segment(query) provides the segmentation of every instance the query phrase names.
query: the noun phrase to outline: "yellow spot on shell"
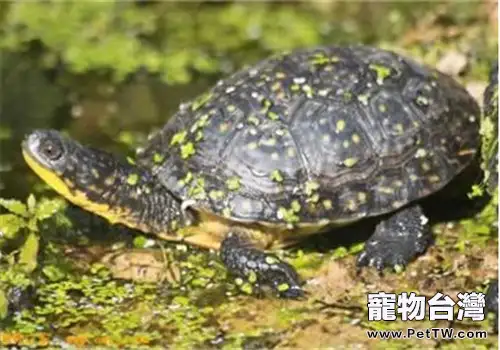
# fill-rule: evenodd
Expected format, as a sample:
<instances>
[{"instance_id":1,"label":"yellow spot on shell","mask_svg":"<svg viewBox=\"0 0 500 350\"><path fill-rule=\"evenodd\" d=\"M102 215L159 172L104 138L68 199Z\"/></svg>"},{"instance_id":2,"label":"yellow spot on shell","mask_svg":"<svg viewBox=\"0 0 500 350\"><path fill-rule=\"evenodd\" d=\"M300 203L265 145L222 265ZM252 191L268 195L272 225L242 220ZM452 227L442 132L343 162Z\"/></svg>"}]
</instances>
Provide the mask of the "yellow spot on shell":
<instances>
[{"instance_id":1,"label":"yellow spot on shell","mask_svg":"<svg viewBox=\"0 0 500 350\"><path fill-rule=\"evenodd\" d=\"M344 130L346 125L345 121L342 119L341 119L337 121L336 126L336 132L338 133Z\"/></svg>"},{"instance_id":2,"label":"yellow spot on shell","mask_svg":"<svg viewBox=\"0 0 500 350\"><path fill-rule=\"evenodd\" d=\"M227 207L223 209L222 212L223 216L228 218L231 217L231 209Z\"/></svg>"},{"instance_id":3,"label":"yellow spot on shell","mask_svg":"<svg viewBox=\"0 0 500 350\"><path fill-rule=\"evenodd\" d=\"M203 132L199 130L199 131L196 132L195 141L200 141L202 140L204 136Z\"/></svg>"},{"instance_id":4,"label":"yellow spot on shell","mask_svg":"<svg viewBox=\"0 0 500 350\"><path fill-rule=\"evenodd\" d=\"M267 114L268 118L272 120L277 120L279 119L279 115L277 113L270 111Z\"/></svg>"},{"instance_id":5,"label":"yellow spot on shell","mask_svg":"<svg viewBox=\"0 0 500 350\"><path fill-rule=\"evenodd\" d=\"M383 113L387 111L387 106L384 104L379 104L378 107L379 111Z\"/></svg>"},{"instance_id":6,"label":"yellow spot on shell","mask_svg":"<svg viewBox=\"0 0 500 350\"><path fill-rule=\"evenodd\" d=\"M353 134L351 138L354 143L357 144L360 142L360 136L357 134Z\"/></svg>"},{"instance_id":7,"label":"yellow spot on shell","mask_svg":"<svg viewBox=\"0 0 500 350\"><path fill-rule=\"evenodd\" d=\"M228 179L226 181L227 188L230 190L238 190L240 187L240 178L235 176L233 177L231 177Z\"/></svg>"},{"instance_id":8,"label":"yellow spot on shell","mask_svg":"<svg viewBox=\"0 0 500 350\"><path fill-rule=\"evenodd\" d=\"M108 177L104 180L104 184L107 186L109 186L113 185L115 181L115 177L114 176L110 176Z\"/></svg>"},{"instance_id":9,"label":"yellow spot on shell","mask_svg":"<svg viewBox=\"0 0 500 350\"><path fill-rule=\"evenodd\" d=\"M332 207L332 201L330 200L323 200L323 202L322 202L324 207L325 207L326 210L330 210Z\"/></svg>"},{"instance_id":10,"label":"yellow spot on shell","mask_svg":"<svg viewBox=\"0 0 500 350\"><path fill-rule=\"evenodd\" d=\"M394 128L397 133L398 134L402 134L404 132L404 128L402 124L400 123L396 123L398 124L395 124Z\"/></svg>"},{"instance_id":11,"label":"yellow spot on shell","mask_svg":"<svg viewBox=\"0 0 500 350\"><path fill-rule=\"evenodd\" d=\"M380 186L382 187L378 187L377 190L382 193L389 194L394 194L394 189L393 189L389 187L388 187Z\"/></svg>"},{"instance_id":12,"label":"yellow spot on shell","mask_svg":"<svg viewBox=\"0 0 500 350\"><path fill-rule=\"evenodd\" d=\"M393 183L394 186L397 187L401 187L403 186L403 182L400 180L395 180Z\"/></svg>"},{"instance_id":13,"label":"yellow spot on shell","mask_svg":"<svg viewBox=\"0 0 500 350\"><path fill-rule=\"evenodd\" d=\"M261 143L262 144L266 146L275 146L277 142L278 141L274 138L270 138L266 140L262 140Z\"/></svg>"},{"instance_id":14,"label":"yellow spot on shell","mask_svg":"<svg viewBox=\"0 0 500 350\"><path fill-rule=\"evenodd\" d=\"M305 192L307 196L311 196L313 193L319 189L320 185L318 182L314 181L310 180L312 181L307 181L305 185Z\"/></svg>"},{"instance_id":15,"label":"yellow spot on shell","mask_svg":"<svg viewBox=\"0 0 500 350\"><path fill-rule=\"evenodd\" d=\"M259 119L254 115L252 115L248 117L248 122L252 124L257 126L257 124L258 126L260 122Z\"/></svg>"},{"instance_id":16,"label":"yellow spot on shell","mask_svg":"<svg viewBox=\"0 0 500 350\"><path fill-rule=\"evenodd\" d=\"M350 211L354 211L358 208L357 204L354 200L350 199L347 202L347 207Z\"/></svg>"},{"instance_id":17,"label":"yellow spot on shell","mask_svg":"<svg viewBox=\"0 0 500 350\"><path fill-rule=\"evenodd\" d=\"M188 172L184 178L178 181L178 182L180 186L184 186L192 181L193 177L192 173L190 172Z\"/></svg>"},{"instance_id":18,"label":"yellow spot on shell","mask_svg":"<svg viewBox=\"0 0 500 350\"><path fill-rule=\"evenodd\" d=\"M314 194L306 200L309 203L317 203L319 200L319 195L320 194L316 193Z\"/></svg>"},{"instance_id":19,"label":"yellow spot on shell","mask_svg":"<svg viewBox=\"0 0 500 350\"><path fill-rule=\"evenodd\" d=\"M426 156L427 155L427 151L424 149L423 148L419 148L415 154L415 157L418 158L422 158Z\"/></svg>"},{"instance_id":20,"label":"yellow spot on shell","mask_svg":"<svg viewBox=\"0 0 500 350\"><path fill-rule=\"evenodd\" d=\"M193 143L191 142L181 146L181 157L184 159L186 159L193 155L195 152L195 148Z\"/></svg>"},{"instance_id":21,"label":"yellow spot on shell","mask_svg":"<svg viewBox=\"0 0 500 350\"><path fill-rule=\"evenodd\" d=\"M218 200L224 197L224 192L220 190L213 190L209 192L209 197L214 200Z\"/></svg>"},{"instance_id":22,"label":"yellow spot on shell","mask_svg":"<svg viewBox=\"0 0 500 350\"><path fill-rule=\"evenodd\" d=\"M183 144L187 135L187 131L182 131L173 135L172 139L171 140L170 145L181 144Z\"/></svg>"},{"instance_id":23,"label":"yellow spot on shell","mask_svg":"<svg viewBox=\"0 0 500 350\"><path fill-rule=\"evenodd\" d=\"M291 209L295 212L299 212L301 208L301 207L300 203L296 200L292 201L291 205Z\"/></svg>"},{"instance_id":24,"label":"yellow spot on shell","mask_svg":"<svg viewBox=\"0 0 500 350\"><path fill-rule=\"evenodd\" d=\"M153 156L153 161L155 164L159 164L162 163L165 157L162 154L156 153Z\"/></svg>"},{"instance_id":25,"label":"yellow spot on shell","mask_svg":"<svg viewBox=\"0 0 500 350\"><path fill-rule=\"evenodd\" d=\"M281 183L283 180L283 178L280 171L279 170L275 170L271 172L270 179L279 183Z\"/></svg>"},{"instance_id":26,"label":"yellow spot on shell","mask_svg":"<svg viewBox=\"0 0 500 350\"><path fill-rule=\"evenodd\" d=\"M366 203L367 197L366 193L362 192L358 192L357 195L358 201L362 204Z\"/></svg>"},{"instance_id":27,"label":"yellow spot on shell","mask_svg":"<svg viewBox=\"0 0 500 350\"><path fill-rule=\"evenodd\" d=\"M291 288L290 287L289 284L285 283L281 283L283 284L279 284L277 288L278 290L278 291L282 292L286 291Z\"/></svg>"},{"instance_id":28,"label":"yellow spot on shell","mask_svg":"<svg viewBox=\"0 0 500 350\"><path fill-rule=\"evenodd\" d=\"M358 159L356 158L348 158L344 160L343 164L347 167L353 167L358 161Z\"/></svg>"},{"instance_id":29,"label":"yellow spot on shell","mask_svg":"<svg viewBox=\"0 0 500 350\"><path fill-rule=\"evenodd\" d=\"M253 150L257 149L258 148L258 144L256 142L252 142L247 145L248 149Z\"/></svg>"},{"instance_id":30,"label":"yellow spot on shell","mask_svg":"<svg viewBox=\"0 0 500 350\"><path fill-rule=\"evenodd\" d=\"M433 176L429 176L428 178L431 183L436 183L440 181L440 177L437 175L431 175Z\"/></svg>"},{"instance_id":31,"label":"yellow spot on shell","mask_svg":"<svg viewBox=\"0 0 500 350\"><path fill-rule=\"evenodd\" d=\"M139 175L134 173L133 174L129 174L127 178L127 183L130 185L136 185L139 179Z\"/></svg>"},{"instance_id":32,"label":"yellow spot on shell","mask_svg":"<svg viewBox=\"0 0 500 350\"><path fill-rule=\"evenodd\" d=\"M292 224L300 221L298 215L295 215L300 211L301 207L300 204L297 200L293 200L295 201L292 201L290 209L287 209L283 207L278 208L278 210L277 215L279 219L282 219L289 224Z\"/></svg>"}]
</instances>

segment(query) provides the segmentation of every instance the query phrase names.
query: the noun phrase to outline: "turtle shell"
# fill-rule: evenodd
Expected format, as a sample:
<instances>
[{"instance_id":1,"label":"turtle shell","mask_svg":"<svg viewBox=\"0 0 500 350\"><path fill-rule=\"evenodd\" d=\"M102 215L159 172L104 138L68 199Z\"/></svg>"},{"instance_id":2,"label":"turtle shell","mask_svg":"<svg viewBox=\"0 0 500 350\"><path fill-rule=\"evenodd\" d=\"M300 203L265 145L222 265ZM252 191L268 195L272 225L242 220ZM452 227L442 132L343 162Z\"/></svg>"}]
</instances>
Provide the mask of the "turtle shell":
<instances>
[{"instance_id":1,"label":"turtle shell","mask_svg":"<svg viewBox=\"0 0 500 350\"><path fill-rule=\"evenodd\" d=\"M474 158L479 145L479 109L473 98L452 78L389 51L363 46L346 47L322 47L299 50L274 56L218 82L211 90L183 106L138 154L138 161L151 168L162 183L175 195L193 207L238 221L293 225L323 222L336 223L347 222L392 211L442 188Z\"/></svg>"}]
</instances>

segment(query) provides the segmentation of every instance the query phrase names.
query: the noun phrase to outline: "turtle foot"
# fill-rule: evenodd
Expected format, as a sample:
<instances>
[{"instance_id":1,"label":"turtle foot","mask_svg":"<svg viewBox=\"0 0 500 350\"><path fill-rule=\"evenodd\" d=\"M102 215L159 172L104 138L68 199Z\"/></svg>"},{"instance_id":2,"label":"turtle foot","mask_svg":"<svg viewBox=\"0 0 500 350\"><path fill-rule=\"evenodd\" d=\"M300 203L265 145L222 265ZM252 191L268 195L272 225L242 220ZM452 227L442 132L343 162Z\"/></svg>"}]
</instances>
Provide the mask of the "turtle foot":
<instances>
[{"instance_id":1,"label":"turtle foot","mask_svg":"<svg viewBox=\"0 0 500 350\"><path fill-rule=\"evenodd\" d=\"M419 205L400 210L388 218L380 222L377 226L374 233L366 243L364 249L359 255L357 261L358 268L366 266L371 266L380 271L387 267L395 269L405 266L419 255L423 254L428 247L432 242L432 235L427 218Z\"/></svg>"},{"instance_id":2,"label":"turtle foot","mask_svg":"<svg viewBox=\"0 0 500 350\"><path fill-rule=\"evenodd\" d=\"M244 238L235 233L230 233L223 241L221 247L220 255L223 262L230 272L240 278L239 284L245 285L252 290L262 285L267 285L273 288L277 292L280 297L296 299L303 296L304 293L300 285L300 280L298 275L294 268L274 255L264 252L255 248Z\"/></svg>"}]
</instances>

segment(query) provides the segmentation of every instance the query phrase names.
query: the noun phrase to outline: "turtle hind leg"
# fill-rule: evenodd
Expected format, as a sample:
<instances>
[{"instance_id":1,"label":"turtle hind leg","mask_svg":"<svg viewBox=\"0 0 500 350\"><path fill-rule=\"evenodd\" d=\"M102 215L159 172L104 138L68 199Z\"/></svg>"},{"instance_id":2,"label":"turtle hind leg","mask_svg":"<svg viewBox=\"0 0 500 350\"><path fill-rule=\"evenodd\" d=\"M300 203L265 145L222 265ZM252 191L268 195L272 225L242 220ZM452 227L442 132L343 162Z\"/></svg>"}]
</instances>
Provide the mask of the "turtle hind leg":
<instances>
[{"instance_id":1,"label":"turtle hind leg","mask_svg":"<svg viewBox=\"0 0 500 350\"><path fill-rule=\"evenodd\" d=\"M387 267L394 268L398 266L403 267L418 256L424 253L427 248L431 245L433 238L427 219L420 206L416 205L410 207L404 208L398 211L378 224L374 233L366 243L364 249L358 257L357 262L358 269L364 266L372 266L376 268L380 271Z\"/></svg>"},{"instance_id":2,"label":"turtle hind leg","mask_svg":"<svg viewBox=\"0 0 500 350\"><path fill-rule=\"evenodd\" d=\"M231 232L226 236L221 245L220 254L222 262L230 272L243 279L255 286L262 285L270 285L281 297L288 298L298 298L304 295L303 291L300 285L300 280L298 275L294 268L274 255L262 251L254 247L249 240L235 232Z\"/></svg>"}]
</instances>

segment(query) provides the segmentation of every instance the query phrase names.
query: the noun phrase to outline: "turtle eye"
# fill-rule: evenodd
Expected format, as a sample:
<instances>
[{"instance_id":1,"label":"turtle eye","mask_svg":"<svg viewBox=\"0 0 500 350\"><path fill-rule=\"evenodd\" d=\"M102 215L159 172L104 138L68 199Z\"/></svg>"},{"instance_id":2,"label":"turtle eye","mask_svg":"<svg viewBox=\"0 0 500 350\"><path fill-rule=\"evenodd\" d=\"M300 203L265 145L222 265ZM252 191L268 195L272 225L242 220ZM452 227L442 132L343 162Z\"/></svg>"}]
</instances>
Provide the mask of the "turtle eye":
<instances>
[{"instance_id":1,"label":"turtle eye","mask_svg":"<svg viewBox=\"0 0 500 350\"><path fill-rule=\"evenodd\" d=\"M39 149L43 156L52 161L56 161L57 160L61 157L63 153L63 149L61 144L57 143L52 140L47 140L41 144Z\"/></svg>"}]
</instances>

